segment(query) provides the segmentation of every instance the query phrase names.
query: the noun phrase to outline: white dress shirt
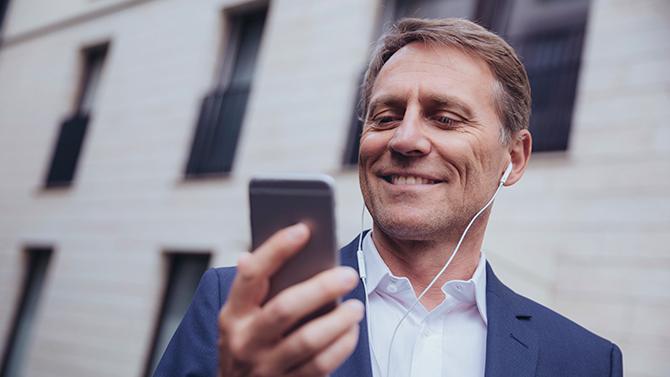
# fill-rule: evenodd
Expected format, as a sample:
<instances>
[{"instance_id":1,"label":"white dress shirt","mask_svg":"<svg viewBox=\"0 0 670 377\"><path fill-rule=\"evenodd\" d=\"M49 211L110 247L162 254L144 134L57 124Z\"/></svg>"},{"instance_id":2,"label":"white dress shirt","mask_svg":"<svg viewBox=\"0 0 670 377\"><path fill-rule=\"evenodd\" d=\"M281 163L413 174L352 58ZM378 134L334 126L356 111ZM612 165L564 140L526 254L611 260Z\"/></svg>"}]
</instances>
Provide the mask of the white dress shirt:
<instances>
[{"instance_id":1,"label":"white dress shirt","mask_svg":"<svg viewBox=\"0 0 670 377\"><path fill-rule=\"evenodd\" d=\"M419 302L399 328L392 347L391 354L390 375L386 376L390 341L395 327L417 297L408 278L394 276L380 256L371 236L371 232L367 232L362 245L365 259L368 302L367 311L369 327L368 334L370 340L373 377L483 377L485 369L487 324L486 307L486 283L485 258L483 253L471 280L451 280L441 286L446 298L430 312Z\"/></svg>"}]
</instances>

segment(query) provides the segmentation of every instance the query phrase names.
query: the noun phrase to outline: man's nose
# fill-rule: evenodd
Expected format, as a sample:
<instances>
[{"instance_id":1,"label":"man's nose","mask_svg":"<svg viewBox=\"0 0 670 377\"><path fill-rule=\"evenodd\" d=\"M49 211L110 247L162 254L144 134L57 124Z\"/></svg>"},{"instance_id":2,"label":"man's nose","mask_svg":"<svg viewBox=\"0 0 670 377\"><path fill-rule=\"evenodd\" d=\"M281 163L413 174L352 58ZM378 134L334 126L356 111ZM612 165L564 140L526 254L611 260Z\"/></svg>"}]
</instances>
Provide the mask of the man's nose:
<instances>
[{"instance_id":1,"label":"man's nose","mask_svg":"<svg viewBox=\"0 0 670 377\"><path fill-rule=\"evenodd\" d=\"M396 128L393 136L389 142L389 148L393 151L409 157L415 157L425 155L429 153L431 149L431 143L425 133L425 129L420 114L415 112L407 111L400 125Z\"/></svg>"}]
</instances>

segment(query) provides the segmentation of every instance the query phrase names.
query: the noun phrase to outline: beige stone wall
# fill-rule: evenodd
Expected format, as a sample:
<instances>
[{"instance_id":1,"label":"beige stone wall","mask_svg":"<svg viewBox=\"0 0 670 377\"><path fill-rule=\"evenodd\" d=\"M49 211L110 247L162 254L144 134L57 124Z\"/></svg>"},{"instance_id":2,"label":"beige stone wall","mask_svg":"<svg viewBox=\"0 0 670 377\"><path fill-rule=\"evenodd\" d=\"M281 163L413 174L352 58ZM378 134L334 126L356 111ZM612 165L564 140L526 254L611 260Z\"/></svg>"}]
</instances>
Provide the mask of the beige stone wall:
<instances>
[{"instance_id":1,"label":"beige stone wall","mask_svg":"<svg viewBox=\"0 0 670 377\"><path fill-rule=\"evenodd\" d=\"M140 376L144 365L166 275L162 254L167 249L211 250L215 265L231 264L249 242L246 182L256 172L328 172L338 180L338 236L342 245L357 232L361 205L356 172L340 169L356 82L371 44L377 1L341 0L337 1L273 0L233 174L227 178L187 181L182 179L201 97L213 84L222 43L222 9L245 1L143 1L137 2L72 0L56 3L32 0L12 0L4 30L5 43L0 52L0 343L2 353L23 272L19 251L31 243L56 246L32 341L26 376ZM668 376L670 347L670 254L667 246L670 240L670 128L666 120L670 115L670 39L670 3L663 0L593 0L570 151L534 156L526 177L515 187L500 193L485 245L497 273L511 286L622 345L627 376ZM73 187L64 191L41 189L60 121L72 110L79 71L79 49L102 40L111 40L102 82Z\"/></svg>"}]
</instances>

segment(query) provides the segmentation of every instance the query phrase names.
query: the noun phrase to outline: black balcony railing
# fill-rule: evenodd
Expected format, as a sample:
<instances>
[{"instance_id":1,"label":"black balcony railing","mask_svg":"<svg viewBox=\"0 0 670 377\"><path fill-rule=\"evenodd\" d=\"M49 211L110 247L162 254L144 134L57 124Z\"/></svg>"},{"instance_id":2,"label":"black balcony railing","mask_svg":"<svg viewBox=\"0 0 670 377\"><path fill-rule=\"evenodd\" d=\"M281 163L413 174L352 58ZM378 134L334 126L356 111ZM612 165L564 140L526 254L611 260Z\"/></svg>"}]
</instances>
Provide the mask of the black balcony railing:
<instances>
[{"instance_id":1,"label":"black balcony railing","mask_svg":"<svg viewBox=\"0 0 670 377\"><path fill-rule=\"evenodd\" d=\"M88 114L81 113L77 113L65 119L62 123L60 131L56 145L53 151L51 162L45 184L46 187L54 187L69 186L73 180L86 131L90 118Z\"/></svg>"},{"instance_id":2,"label":"black balcony railing","mask_svg":"<svg viewBox=\"0 0 670 377\"><path fill-rule=\"evenodd\" d=\"M546 151L567 150L581 60L581 53L584 34L584 29L571 29L540 35L535 35L524 40L512 42L523 61L528 74L531 86L533 105L530 123L530 129L533 134L533 151Z\"/></svg>"},{"instance_id":3,"label":"black balcony railing","mask_svg":"<svg viewBox=\"0 0 670 377\"><path fill-rule=\"evenodd\" d=\"M217 89L206 95L202 102L190 156L186 171L186 176L194 176L227 173L232 170L233 163L242 124L250 91L250 86L232 86L224 90Z\"/></svg>"}]
</instances>

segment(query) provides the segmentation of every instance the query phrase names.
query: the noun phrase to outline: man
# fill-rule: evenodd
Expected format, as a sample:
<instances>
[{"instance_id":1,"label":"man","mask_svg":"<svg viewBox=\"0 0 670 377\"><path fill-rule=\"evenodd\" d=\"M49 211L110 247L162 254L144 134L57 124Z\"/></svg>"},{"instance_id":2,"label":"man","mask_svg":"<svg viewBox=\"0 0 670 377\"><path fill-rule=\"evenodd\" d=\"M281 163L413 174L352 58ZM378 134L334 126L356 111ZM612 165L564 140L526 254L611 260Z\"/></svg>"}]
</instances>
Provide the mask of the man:
<instances>
[{"instance_id":1,"label":"man","mask_svg":"<svg viewBox=\"0 0 670 377\"><path fill-rule=\"evenodd\" d=\"M487 207L502 184L513 185L523 176L531 151L531 136L527 129L530 109L530 91L526 73L512 49L500 38L469 21L456 19L434 20L405 19L397 24L383 39L368 68L363 90L364 127L360 142L359 178L365 202L373 219L372 231L362 236L367 287L360 284L355 241L342 250L343 267L334 268L288 289L261 306L271 275L305 244L310 234L302 223L279 232L253 253L242 255L236 268L210 270L204 276L192 304L157 368L156 376L379 376L622 376L621 352L616 345L595 335L546 308L514 293L497 279L480 251L490 211ZM334 310L283 336L303 316L342 295L346 299ZM449 258L453 258L443 274L439 274Z\"/></svg>"}]
</instances>

